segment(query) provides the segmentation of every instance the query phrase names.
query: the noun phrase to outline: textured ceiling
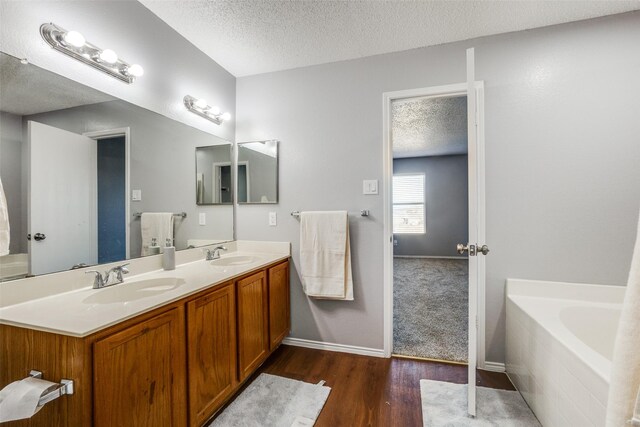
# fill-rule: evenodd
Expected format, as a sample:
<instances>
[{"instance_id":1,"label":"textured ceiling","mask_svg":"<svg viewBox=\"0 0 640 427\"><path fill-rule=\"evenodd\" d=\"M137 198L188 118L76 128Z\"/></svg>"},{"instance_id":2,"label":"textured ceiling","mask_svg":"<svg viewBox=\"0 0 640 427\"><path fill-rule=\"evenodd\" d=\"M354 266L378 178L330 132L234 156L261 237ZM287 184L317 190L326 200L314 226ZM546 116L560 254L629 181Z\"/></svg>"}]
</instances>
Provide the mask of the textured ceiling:
<instances>
[{"instance_id":1,"label":"textured ceiling","mask_svg":"<svg viewBox=\"0 0 640 427\"><path fill-rule=\"evenodd\" d=\"M463 154L467 153L467 107L466 96L449 98L442 97L432 98L414 98L392 102L392 134L393 154L394 158Z\"/></svg>"},{"instance_id":2,"label":"textured ceiling","mask_svg":"<svg viewBox=\"0 0 640 427\"><path fill-rule=\"evenodd\" d=\"M29 115L90 104L114 100L115 98L54 73L44 70L32 64L23 65L20 60L0 52L0 111L6 112L18 115Z\"/></svg>"},{"instance_id":3,"label":"textured ceiling","mask_svg":"<svg viewBox=\"0 0 640 427\"><path fill-rule=\"evenodd\" d=\"M243 76L356 58L456 41L586 19L640 9L640 0L604 1L492 1L485 0L451 1L376 1L225 0L139 0L150 10L235 76Z\"/></svg>"}]
</instances>

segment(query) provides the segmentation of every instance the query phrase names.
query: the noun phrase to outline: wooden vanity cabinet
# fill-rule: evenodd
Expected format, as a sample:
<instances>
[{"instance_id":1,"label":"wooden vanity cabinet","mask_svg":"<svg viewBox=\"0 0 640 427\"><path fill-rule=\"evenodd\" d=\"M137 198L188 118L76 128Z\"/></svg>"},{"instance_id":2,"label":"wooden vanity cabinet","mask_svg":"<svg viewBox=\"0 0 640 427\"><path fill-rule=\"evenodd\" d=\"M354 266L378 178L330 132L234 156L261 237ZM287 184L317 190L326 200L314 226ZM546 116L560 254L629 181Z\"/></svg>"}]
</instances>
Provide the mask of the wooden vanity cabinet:
<instances>
[{"instance_id":1,"label":"wooden vanity cabinet","mask_svg":"<svg viewBox=\"0 0 640 427\"><path fill-rule=\"evenodd\" d=\"M265 360L269 353L268 322L268 291L265 271L261 271L236 282L236 286L238 307L237 311L238 325L238 339L239 381L243 381Z\"/></svg>"},{"instance_id":2,"label":"wooden vanity cabinet","mask_svg":"<svg viewBox=\"0 0 640 427\"><path fill-rule=\"evenodd\" d=\"M186 406L187 402L186 387L184 319L184 307L177 307L95 342L94 347L93 367L94 373L94 423L95 427L132 425L141 426L186 426Z\"/></svg>"},{"instance_id":3,"label":"wooden vanity cabinet","mask_svg":"<svg viewBox=\"0 0 640 427\"><path fill-rule=\"evenodd\" d=\"M189 400L189 425L196 426L202 425L226 400L235 390L237 384L236 365L236 317L235 288L232 281L226 285L187 303L187 313Z\"/></svg>"},{"instance_id":4,"label":"wooden vanity cabinet","mask_svg":"<svg viewBox=\"0 0 640 427\"><path fill-rule=\"evenodd\" d=\"M0 324L0 385L23 378L30 369L41 369L45 379L69 378L75 381L75 392L48 404L31 419L13 422L9 425L34 427L117 426L201 426L222 407L266 359L289 332L289 261L285 260L226 283L220 284L81 338Z\"/></svg>"},{"instance_id":5,"label":"wooden vanity cabinet","mask_svg":"<svg viewBox=\"0 0 640 427\"><path fill-rule=\"evenodd\" d=\"M285 262L272 267L268 271L268 289L269 311L269 342L270 350L273 351L290 332L290 312L289 269L289 263Z\"/></svg>"}]
</instances>

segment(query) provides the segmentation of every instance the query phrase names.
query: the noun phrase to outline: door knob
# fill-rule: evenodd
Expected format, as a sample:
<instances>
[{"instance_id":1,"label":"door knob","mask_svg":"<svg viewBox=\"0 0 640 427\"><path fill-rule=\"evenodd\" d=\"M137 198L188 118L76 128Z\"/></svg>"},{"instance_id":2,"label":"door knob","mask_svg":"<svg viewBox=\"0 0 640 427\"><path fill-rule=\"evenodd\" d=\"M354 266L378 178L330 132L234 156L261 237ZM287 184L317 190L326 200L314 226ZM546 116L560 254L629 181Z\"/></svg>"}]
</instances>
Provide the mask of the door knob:
<instances>
[{"instance_id":1,"label":"door knob","mask_svg":"<svg viewBox=\"0 0 640 427\"><path fill-rule=\"evenodd\" d=\"M478 252L482 253L483 255L487 255L490 251L487 245L482 245L479 249L478 247Z\"/></svg>"},{"instance_id":2,"label":"door knob","mask_svg":"<svg viewBox=\"0 0 640 427\"><path fill-rule=\"evenodd\" d=\"M476 245L470 244L464 245L466 244L457 244L457 251L459 254L463 254L468 251L470 257L471 256L475 256L476 254Z\"/></svg>"},{"instance_id":3,"label":"door knob","mask_svg":"<svg viewBox=\"0 0 640 427\"><path fill-rule=\"evenodd\" d=\"M46 239L46 235L42 233L37 233L32 237L37 241L41 241Z\"/></svg>"}]
</instances>

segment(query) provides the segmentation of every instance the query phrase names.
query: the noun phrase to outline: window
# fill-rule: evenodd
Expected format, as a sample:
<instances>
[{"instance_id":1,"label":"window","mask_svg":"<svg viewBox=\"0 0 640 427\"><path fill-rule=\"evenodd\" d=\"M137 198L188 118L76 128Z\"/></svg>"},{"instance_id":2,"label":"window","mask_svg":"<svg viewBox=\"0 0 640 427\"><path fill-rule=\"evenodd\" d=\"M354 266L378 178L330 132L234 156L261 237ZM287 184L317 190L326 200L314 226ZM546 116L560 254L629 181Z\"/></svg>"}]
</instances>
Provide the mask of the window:
<instances>
[{"instance_id":1,"label":"window","mask_svg":"<svg viewBox=\"0 0 640 427\"><path fill-rule=\"evenodd\" d=\"M393 234L425 234L425 178L424 174L402 174L393 176Z\"/></svg>"}]
</instances>

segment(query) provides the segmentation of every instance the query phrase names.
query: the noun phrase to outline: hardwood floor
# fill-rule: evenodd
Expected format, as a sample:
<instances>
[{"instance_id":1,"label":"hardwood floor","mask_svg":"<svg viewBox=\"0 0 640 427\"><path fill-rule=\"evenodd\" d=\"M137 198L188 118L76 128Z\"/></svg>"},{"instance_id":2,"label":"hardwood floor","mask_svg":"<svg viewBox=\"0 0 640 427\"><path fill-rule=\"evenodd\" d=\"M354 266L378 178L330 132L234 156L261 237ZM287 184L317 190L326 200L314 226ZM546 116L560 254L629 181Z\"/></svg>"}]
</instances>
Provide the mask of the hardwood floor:
<instances>
[{"instance_id":1,"label":"hardwood floor","mask_svg":"<svg viewBox=\"0 0 640 427\"><path fill-rule=\"evenodd\" d=\"M467 383L467 366L396 358L387 359L309 349L282 345L256 373L254 377L264 372L311 383L317 383L323 379L332 389L327 401L315 425L316 427L339 426L400 426L405 427L422 426L421 404L419 379L428 379L460 383ZM494 372L478 371L478 384L487 387L514 390L506 375Z\"/></svg>"}]
</instances>

